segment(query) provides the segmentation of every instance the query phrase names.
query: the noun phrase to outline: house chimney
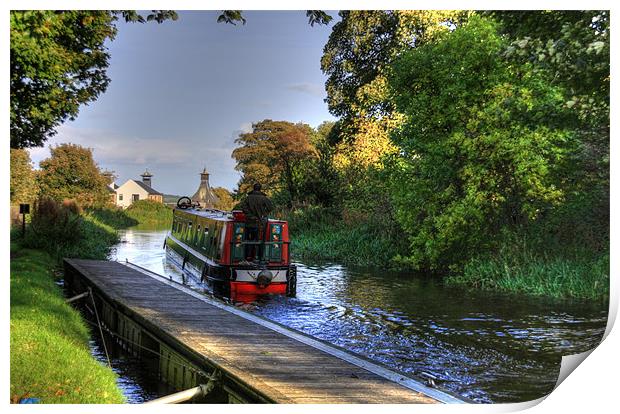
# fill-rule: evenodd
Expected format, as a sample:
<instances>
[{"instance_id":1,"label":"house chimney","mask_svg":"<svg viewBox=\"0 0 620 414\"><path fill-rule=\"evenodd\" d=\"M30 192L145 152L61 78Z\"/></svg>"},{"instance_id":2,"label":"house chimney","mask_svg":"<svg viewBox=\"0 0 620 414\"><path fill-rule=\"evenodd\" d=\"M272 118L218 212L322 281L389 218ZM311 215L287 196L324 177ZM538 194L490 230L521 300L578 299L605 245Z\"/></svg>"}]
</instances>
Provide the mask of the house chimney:
<instances>
[{"instance_id":1,"label":"house chimney","mask_svg":"<svg viewBox=\"0 0 620 414\"><path fill-rule=\"evenodd\" d=\"M148 172L148 169L146 169L144 173L141 175L143 183L150 187L151 187L151 178L153 175Z\"/></svg>"},{"instance_id":2,"label":"house chimney","mask_svg":"<svg viewBox=\"0 0 620 414\"><path fill-rule=\"evenodd\" d=\"M112 186L114 182L114 181L117 177L113 174L115 173L114 171L106 170L102 172L102 175L107 181L108 186Z\"/></svg>"}]
</instances>

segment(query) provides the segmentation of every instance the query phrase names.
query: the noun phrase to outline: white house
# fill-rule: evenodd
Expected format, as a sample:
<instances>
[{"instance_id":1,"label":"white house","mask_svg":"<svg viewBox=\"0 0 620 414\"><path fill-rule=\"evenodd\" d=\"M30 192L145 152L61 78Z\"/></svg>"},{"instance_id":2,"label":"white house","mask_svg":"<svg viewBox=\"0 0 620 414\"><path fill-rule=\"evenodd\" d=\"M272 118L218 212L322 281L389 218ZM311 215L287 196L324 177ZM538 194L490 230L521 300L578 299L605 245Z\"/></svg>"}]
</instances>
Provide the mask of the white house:
<instances>
[{"instance_id":1,"label":"white house","mask_svg":"<svg viewBox=\"0 0 620 414\"><path fill-rule=\"evenodd\" d=\"M115 189L116 197L116 205L125 208L131 205L134 201L143 200L150 200L163 203L163 194L155 190L151 186L151 179L152 175L146 170L141 176L143 181L138 181L131 179L127 180L125 183Z\"/></svg>"}]
</instances>

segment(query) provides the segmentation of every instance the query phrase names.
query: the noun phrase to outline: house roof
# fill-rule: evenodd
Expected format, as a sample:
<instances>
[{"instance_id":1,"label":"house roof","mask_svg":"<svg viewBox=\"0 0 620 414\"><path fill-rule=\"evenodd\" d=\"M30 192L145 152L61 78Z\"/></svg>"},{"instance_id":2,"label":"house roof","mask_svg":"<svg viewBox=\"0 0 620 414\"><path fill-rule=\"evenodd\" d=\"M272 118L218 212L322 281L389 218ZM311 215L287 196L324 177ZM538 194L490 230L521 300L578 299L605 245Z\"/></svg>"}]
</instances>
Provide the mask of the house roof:
<instances>
[{"instance_id":1,"label":"house roof","mask_svg":"<svg viewBox=\"0 0 620 414\"><path fill-rule=\"evenodd\" d=\"M149 194L156 195L162 195L163 197L163 194L155 190L149 186L140 181L135 180L131 180L133 181L139 186L143 189Z\"/></svg>"}]
</instances>

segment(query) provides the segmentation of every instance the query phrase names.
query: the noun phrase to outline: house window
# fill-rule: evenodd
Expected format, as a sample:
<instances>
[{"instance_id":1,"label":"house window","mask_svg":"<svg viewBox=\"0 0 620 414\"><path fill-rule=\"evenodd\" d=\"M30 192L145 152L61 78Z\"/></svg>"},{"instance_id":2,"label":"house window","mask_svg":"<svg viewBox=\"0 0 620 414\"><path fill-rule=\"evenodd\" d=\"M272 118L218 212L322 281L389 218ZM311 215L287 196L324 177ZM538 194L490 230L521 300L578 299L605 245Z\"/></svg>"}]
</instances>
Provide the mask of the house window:
<instances>
[{"instance_id":1,"label":"house window","mask_svg":"<svg viewBox=\"0 0 620 414\"><path fill-rule=\"evenodd\" d=\"M132 202L138 201L139 199L139 194L132 194Z\"/></svg>"},{"instance_id":2,"label":"house window","mask_svg":"<svg viewBox=\"0 0 620 414\"><path fill-rule=\"evenodd\" d=\"M118 199L119 201L123 201L123 194L118 194Z\"/></svg>"}]
</instances>

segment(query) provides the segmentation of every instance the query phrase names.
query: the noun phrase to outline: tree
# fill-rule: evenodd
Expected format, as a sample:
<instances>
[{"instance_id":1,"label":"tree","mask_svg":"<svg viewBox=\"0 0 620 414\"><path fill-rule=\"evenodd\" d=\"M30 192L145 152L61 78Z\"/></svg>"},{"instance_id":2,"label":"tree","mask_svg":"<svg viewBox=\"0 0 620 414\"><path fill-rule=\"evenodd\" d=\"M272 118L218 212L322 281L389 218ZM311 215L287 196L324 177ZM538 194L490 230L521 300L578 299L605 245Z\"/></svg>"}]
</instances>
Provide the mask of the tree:
<instances>
[{"instance_id":1,"label":"tree","mask_svg":"<svg viewBox=\"0 0 620 414\"><path fill-rule=\"evenodd\" d=\"M393 63L390 85L396 108L406 116L405 124L391 135L399 150L390 163L391 191L399 222L410 235L411 254L408 259L412 265L422 268L443 269L461 265L466 259L491 247L502 229L523 225L535 220L563 199L564 194L557 181L557 172L574 149L571 145L570 116L565 109L561 88L551 85L532 63L514 65L501 56L507 45L493 20L472 16L467 24L441 36L438 40L406 52Z\"/></svg>"},{"instance_id":2,"label":"tree","mask_svg":"<svg viewBox=\"0 0 620 414\"><path fill-rule=\"evenodd\" d=\"M95 101L101 93L105 92L110 81L107 72L110 56L104 42L115 39L118 20L141 23L152 21L160 23L170 19L177 20L178 14L171 10L154 10L145 16L135 11L78 10L72 11L28 10L10 12L10 88L11 92L10 137L11 148L24 148L42 146L47 139L56 134L56 128L68 119L73 120L78 114L80 106ZM234 24L238 21L246 22L240 11L224 10L217 21ZM321 11L308 11L309 24L327 24L332 17Z\"/></svg>"},{"instance_id":3,"label":"tree","mask_svg":"<svg viewBox=\"0 0 620 414\"><path fill-rule=\"evenodd\" d=\"M40 163L39 181L41 196L48 197L60 202L66 199L74 199L83 207L107 205L110 201L107 180L101 173L93 158L91 149L72 144L62 144L50 148L51 156Z\"/></svg>"},{"instance_id":4,"label":"tree","mask_svg":"<svg viewBox=\"0 0 620 414\"><path fill-rule=\"evenodd\" d=\"M334 164L343 180L346 201L350 208L357 208L366 212L391 210L387 200L386 189L377 174L383 169L382 159L395 152L396 148L390 140L390 133L402 123L403 117L394 107L393 102L388 93L387 77L391 62L402 53L431 41L441 34L462 23L470 13L461 11L381 11L343 11L339 13L342 20L336 24L325 47L321 63L322 70L328 77L326 84L327 101L331 113L339 117L338 138L334 156Z\"/></svg>"},{"instance_id":5,"label":"tree","mask_svg":"<svg viewBox=\"0 0 620 414\"><path fill-rule=\"evenodd\" d=\"M68 119L75 119L81 105L92 102L105 91L110 81L106 73L110 56L104 43L108 40L113 40L117 32L116 21L121 17L130 22L156 21L160 23L168 19L176 20L178 15L174 11L155 10L145 18L134 11L90 11L86 10L72 11L28 10L24 11L11 11L10 15L11 119L11 148L25 148L39 146L56 133L56 128Z\"/></svg>"},{"instance_id":6,"label":"tree","mask_svg":"<svg viewBox=\"0 0 620 414\"><path fill-rule=\"evenodd\" d=\"M325 207L339 207L342 197L342 191L341 178L334 165L334 160L335 148L331 143L333 135L337 133L336 122L325 121L321 124L313 131L310 137L311 143L316 150L316 156L308 157L299 161L296 179L299 195L299 201L308 204L319 204Z\"/></svg>"},{"instance_id":7,"label":"tree","mask_svg":"<svg viewBox=\"0 0 620 414\"><path fill-rule=\"evenodd\" d=\"M392 109L390 102L385 94L385 75L391 61L405 50L422 45L465 20L471 12L444 10L390 11L339 11L340 20L334 27L327 43L321 61L321 68L328 77L326 84L327 100L331 114L342 118L345 124L351 122L356 118L365 116L378 117L390 113Z\"/></svg>"},{"instance_id":8,"label":"tree","mask_svg":"<svg viewBox=\"0 0 620 414\"><path fill-rule=\"evenodd\" d=\"M235 203L231 194L228 190L222 187L216 187L212 189L215 195L219 198L214 207L217 209L225 211L231 211Z\"/></svg>"},{"instance_id":9,"label":"tree","mask_svg":"<svg viewBox=\"0 0 620 414\"><path fill-rule=\"evenodd\" d=\"M576 228L578 223L583 223L584 215L599 218L601 228L609 227L609 180L610 118L609 114L610 94L610 11L600 10L583 11L541 11L527 12L513 11L491 12L491 16L501 23L500 30L511 39L504 52L505 57L516 64L532 63L549 82L562 88L565 105L573 116L571 126L575 132L575 139L580 145L567 169L562 172L569 194L573 194L577 204L583 204L573 213L574 223L564 223L565 227Z\"/></svg>"},{"instance_id":10,"label":"tree","mask_svg":"<svg viewBox=\"0 0 620 414\"><path fill-rule=\"evenodd\" d=\"M26 150L20 149L10 149L10 199L11 203L28 203L34 201L37 195L37 188L35 171L33 169L29 154Z\"/></svg>"},{"instance_id":11,"label":"tree","mask_svg":"<svg viewBox=\"0 0 620 414\"><path fill-rule=\"evenodd\" d=\"M293 201L299 197L298 184L299 163L303 160L310 157L316 157L316 150L310 141L311 129L307 124L295 124L285 121L264 120L252 125L253 131L249 133L243 133L234 141L240 146L233 151L232 156L237 162L236 169L242 172L243 176L239 184L239 192L246 192L254 182L261 182L272 194L276 188L284 188L287 196L287 203L290 207Z\"/></svg>"}]
</instances>

